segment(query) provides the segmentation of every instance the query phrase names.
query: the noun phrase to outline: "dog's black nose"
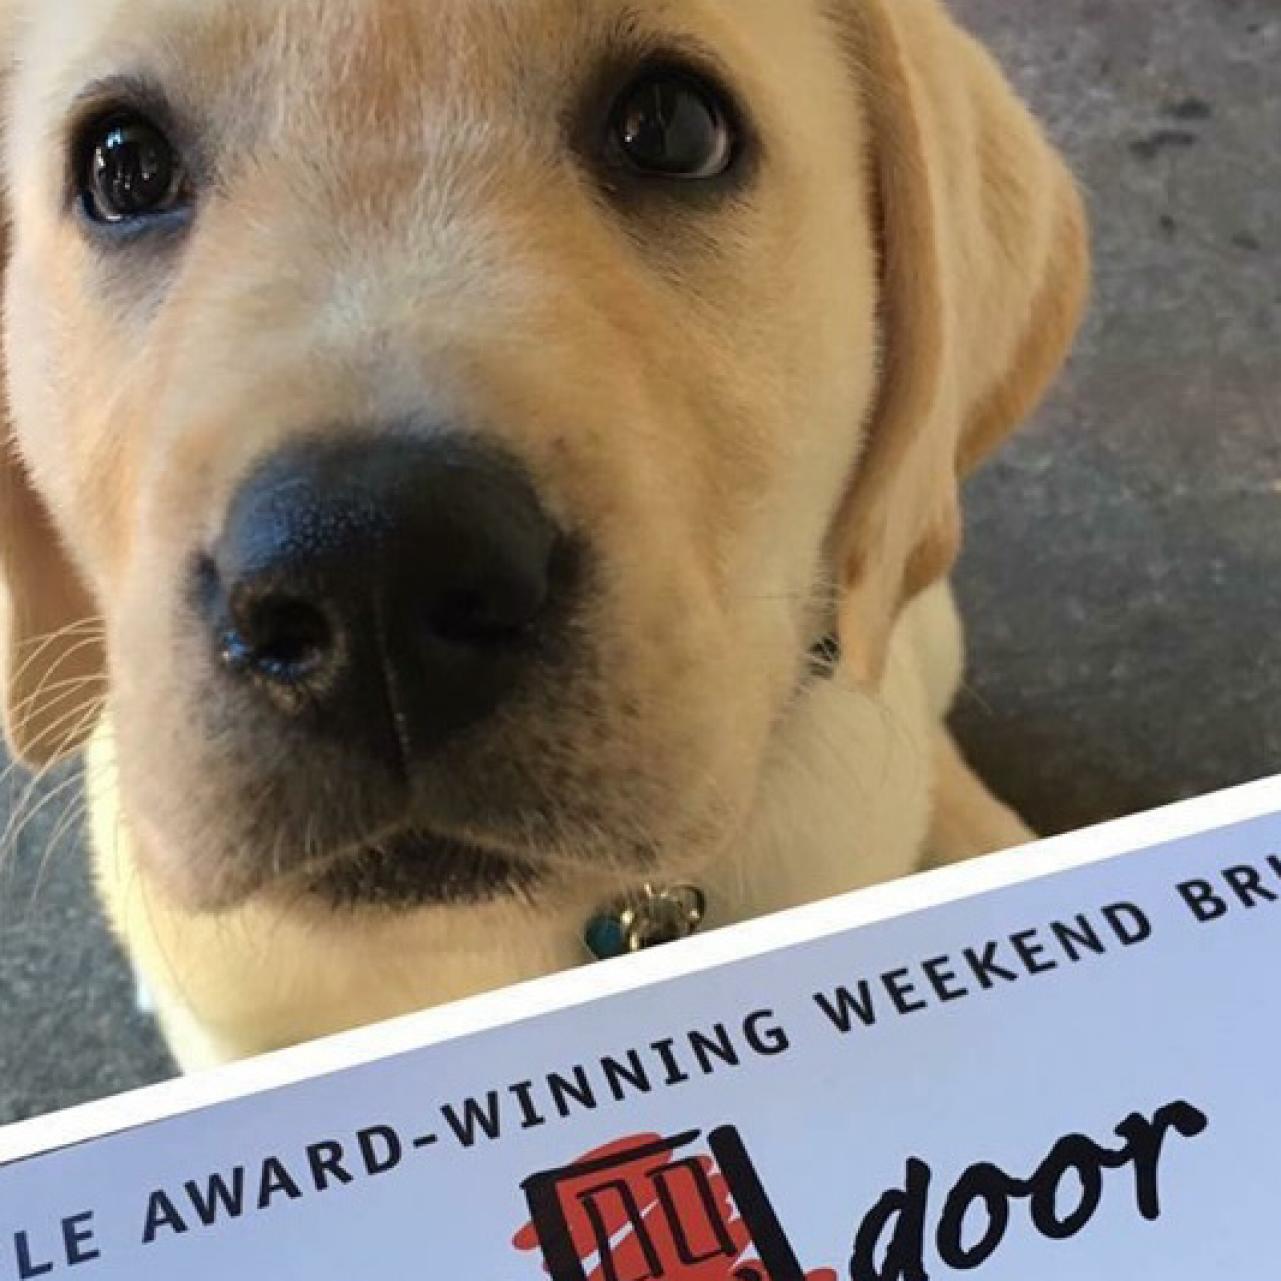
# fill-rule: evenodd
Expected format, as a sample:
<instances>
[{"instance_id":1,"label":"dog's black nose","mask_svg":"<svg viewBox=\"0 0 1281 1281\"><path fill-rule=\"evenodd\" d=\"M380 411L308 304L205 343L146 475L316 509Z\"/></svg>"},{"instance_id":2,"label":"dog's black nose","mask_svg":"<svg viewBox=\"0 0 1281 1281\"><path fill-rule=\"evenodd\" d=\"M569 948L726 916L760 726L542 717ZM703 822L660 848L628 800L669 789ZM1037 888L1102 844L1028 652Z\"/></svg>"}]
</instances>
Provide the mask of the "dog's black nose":
<instances>
[{"instance_id":1,"label":"dog's black nose","mask_svg":"<svg viewBox=\"0 0 1281 1281\"><path fill-rule=\"evenodd\" d=\"M566 579L566 544L544 511L530 482L514 464L472 446L443 437L297 444L269 458L234 495L221 537L200 569L199 597L222 663L284 714L305 714L357 745L421 753L492 712L511 691L543 645Z\"/></svg>"}]
</instances>

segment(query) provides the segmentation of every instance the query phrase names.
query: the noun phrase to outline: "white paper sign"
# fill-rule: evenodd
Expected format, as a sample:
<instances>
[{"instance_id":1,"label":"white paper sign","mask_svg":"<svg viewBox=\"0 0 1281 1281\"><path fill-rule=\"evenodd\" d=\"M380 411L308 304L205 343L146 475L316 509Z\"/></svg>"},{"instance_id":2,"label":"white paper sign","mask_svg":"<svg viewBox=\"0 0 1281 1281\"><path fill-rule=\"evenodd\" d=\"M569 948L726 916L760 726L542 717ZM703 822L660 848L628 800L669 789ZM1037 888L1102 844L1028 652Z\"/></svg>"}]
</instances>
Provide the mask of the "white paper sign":
<instances>
[{"instance_id":1,"label":"white paper sign","mask_svg":"<svg viewBox=\"0 0 1281 1281\"><path fill-rule=\"evenodd\" d=\"M1281 1203L1281 784L1274 781L611 964L0 1134L0 1281L71 1276L89 1281L410 1278L489 1281L909 1281L1131 1281L1281 1276L1277 1218Z\"/></svg>"}]
</instances>

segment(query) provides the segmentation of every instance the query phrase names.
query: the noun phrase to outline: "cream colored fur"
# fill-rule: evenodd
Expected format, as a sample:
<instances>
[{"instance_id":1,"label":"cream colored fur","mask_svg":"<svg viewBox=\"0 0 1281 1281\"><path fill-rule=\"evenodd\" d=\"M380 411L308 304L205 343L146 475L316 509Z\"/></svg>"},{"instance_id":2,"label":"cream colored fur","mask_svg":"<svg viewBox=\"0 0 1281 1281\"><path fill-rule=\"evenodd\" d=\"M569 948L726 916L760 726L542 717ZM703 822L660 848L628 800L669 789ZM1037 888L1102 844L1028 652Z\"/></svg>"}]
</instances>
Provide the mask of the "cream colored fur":
<instances>
[{"instance_id":1,"label":"cream colored fur","mask_svg":"<svg viewBox=\"0 0 1281 1281\"><path fill-rule=\"evenodd\" d=\"M559 93L616 28L622 0L199 0L0 0L0 40L12 53L4 126L11 242L6 253L7 450L0 452L0 685L11 743L36 764L88 745L96 876L109 914L184 1068L205 1067L579 963L584 919L637 876L611 857L611 839L643 830L663 877L698 879L718 925L1020 842L1028 832L967 767L943 724L963 671L961 631L947 581L960 544L963 477L1021 421L1056 373L1076 327L1088 278L1084 215L1070 176L990 59L933 0L650 0L630 6L642 26L713 49L765 134L765 155L750 203L719 212L616 216L585 196L529 121L561 119ZM557 701L513 741L531 777L554 754L564 799L592 799L592 830L567 822L553 854L559 873L534 901L402 912L338 912L266 881L263 869L298 832L274 831L253 798L254 771L276 767L250 738L221 742L199 732L198 648L182 612L183 568L218 528L228 497L258 458L320 422L376 421L430 403L484 424L531 471L553 510L588 531L606 569L592 618L593 639L610 664L589 713ZM87 82L142 65L264 162L202 214L176 263L136 259L126 289L59 209L66 113ZM831 682L803 681L808 642L835 612L846 658ZM357 202L345 166L371 156Z\"/></svg>"}]
</instances>

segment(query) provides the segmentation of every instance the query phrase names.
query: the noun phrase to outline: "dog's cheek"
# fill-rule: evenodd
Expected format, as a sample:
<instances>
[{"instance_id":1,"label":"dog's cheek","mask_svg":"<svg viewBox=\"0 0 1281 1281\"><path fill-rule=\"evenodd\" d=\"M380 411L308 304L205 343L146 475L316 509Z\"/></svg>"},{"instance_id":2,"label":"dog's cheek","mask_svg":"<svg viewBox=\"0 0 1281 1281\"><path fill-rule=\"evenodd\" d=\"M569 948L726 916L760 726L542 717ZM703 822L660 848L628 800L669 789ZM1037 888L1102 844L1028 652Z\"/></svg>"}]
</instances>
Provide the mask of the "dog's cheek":
<instances>
[{"instance_id":1,"label":"dog's cheek","mask_svg":"<svg viewBox=\"0 0 1281 1281\"><path fill-rule=\"evenodd\" d=\"M234 809L225 809L218 824L204 809L203 800L217 775L217 762L195 760L190 724L183 718L190 692L175 680L167 664L148 668L133 661L140 648L125 637L113 646L110 722L115 737L117 781L123 811L136 847L135 857L164 898L188 908L216 902L226 896L227 859L212 848L234 825Z\"/></svg>"},{"instance_id":2,"label":"dog's cheek","mask_svg":"<svg viewBox=\"0 0 1281 1281\"><path fill-rule=\"evenodd\" d=\"M5 276L8 313L22 318L6 335L7 392L13 428L61 537L107 612L127 571L133 530L136 526L142 461L151 426L149 401L154 389L146 375L153 363L145 332L109 312L93 294L93 275L86 251L68 228L37 223L20 234Z\"/></svg>"},{"instance_id":3,"label":"dog's cheek","mask_svg":"<svg viewBox=\"0 0 1281 1281\"><path fill-rule=\"evenodd\" d=\"M23 458L62 535L84 550L88 540L79 526L87 515L81 463L86 442L79 437L74 403L68 395L65 359L55 318L58 311L43 277L47 264L36 251L15 252L7 267L5 287L7 315L21 317L21 323L6 325L4 348L6 381L5 392L11 428Z\"/></svg>"},{"instance_id":4,"label":"dog's cheek","mask_svg":"<svg viewBox=\"0 0 1281 1281\"><path fill-rule=\"evenodd\" d=\"M109 699L108 716L122 808L136 843L136 858L162 897L188 908L212 908L241 896L258 875L249 854L266 843L251 841L252 816L244 793L237 797L230 783L237 763L245 764L243 744L208 733L218 723L222 694L209 678L208 641L191 620L176 552L150 540L138 540L128 573L117 586L108 621Z\"/></svg>"},{"instance_id":5,"label":"dog's cheek","mask_svg":"<svg viewBox=\"0 0 1281 1281\"><path fill-rule=\"evenodd\" d=\"M691 596L682 599L683 612L668 615L668 635L648 629L620 611L612 649L627 661L609 693L619 711L616 719L618 744L612 766L615 777L627 780L628 792L665 856L677 862L698 861L721 847L748 806L777 706L781 682L771 679L771 668L780 666L761 635L751 634L708 597Z\"/></svg>"}]
</instances>

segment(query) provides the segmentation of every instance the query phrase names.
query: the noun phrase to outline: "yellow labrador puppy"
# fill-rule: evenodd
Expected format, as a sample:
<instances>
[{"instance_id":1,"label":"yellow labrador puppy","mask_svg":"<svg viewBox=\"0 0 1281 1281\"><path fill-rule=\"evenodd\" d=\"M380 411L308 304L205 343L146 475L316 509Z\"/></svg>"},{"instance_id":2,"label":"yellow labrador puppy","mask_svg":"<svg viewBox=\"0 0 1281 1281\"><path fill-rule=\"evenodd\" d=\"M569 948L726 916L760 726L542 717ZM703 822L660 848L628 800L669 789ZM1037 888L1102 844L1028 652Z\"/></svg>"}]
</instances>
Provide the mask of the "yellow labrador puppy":
<instances>
[{"instance_id":1,"label":"yellow labrador puppy","mask_svg":"<svg viewBox=\"0 0 1281 1281\"><path fill-rule=\"evenodd\" d=\"M88 744L97 877L110 914L184 1068L228 1060L581 962L662 939L832 893L1018 841L1025 829L966 768L942 723L961 674L961 639L946 580L960 544L960 480L1032 408L1065 357L1086 291L1085 219L1071 178L992 62L935 0L3 0L6 421L0 488L3 695L12 747L39 764Z\"/></svg>"}]
</instances>

